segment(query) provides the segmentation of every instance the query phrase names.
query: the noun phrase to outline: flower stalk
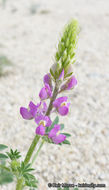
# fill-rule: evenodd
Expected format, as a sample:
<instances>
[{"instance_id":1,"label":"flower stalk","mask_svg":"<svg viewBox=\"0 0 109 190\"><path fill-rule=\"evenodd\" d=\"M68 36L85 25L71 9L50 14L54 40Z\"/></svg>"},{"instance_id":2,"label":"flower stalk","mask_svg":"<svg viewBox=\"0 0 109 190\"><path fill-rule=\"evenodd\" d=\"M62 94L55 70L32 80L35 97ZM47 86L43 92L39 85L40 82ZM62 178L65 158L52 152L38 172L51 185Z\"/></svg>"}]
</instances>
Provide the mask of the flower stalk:
<instances>
[{"instance_id":1,"label":"flower stalk","mask_svg":"<svg viewBox=\"0 0 109 190\"><path fill-rule=\"evenodd\" d=\"M53 103L56 98L58 94L59 87L59 83L57 82L56 81L55 87L52 98L51 97L50 103L48 109L46 113L46 116L49 116L53 106Z\"/></svg>"},{"instance_id":2,"label":"flower stalk","mask_svg":"<svg viewBox=\"0 0 109 190\"><path fill-rule=\"evenodd\" d=\"M40 136L36 135L35 136L29 149L25 158L24 163L27 164L30 160L33 153L38 142L40 138Z\"/></svg>"},{"instance_id":3,"label":"flower stalk","mask_svg":"<svg viewBox=\"0 0 109 190\"><path fill-rule=\"evenodd\" d=\"M31 165L32 166L36 159L43 145L45 141L43 139L39 147L39 148L34 156L32 160Z\"/></svg>"},{"instance_id":4,"label":"flower stalk","mask_svg":"<svg viewBox=\"0 0 109 190\"><path fill-rule=\"evenodd\" d=\"M40 91L39 95L40 101L40 103L36 105L32 102L29 103L29 107L28 109L23 107L20 108L20 113L24 119L31 120L29 119L34 119L36 124L38 125L35 131L36 134L32 142L24 160L24 166L22 163L23 172L25 167L27 167L27 163L29 165L29 161L30 163L31 167L35 161L45 141L55 144L70 144L66 137L70 137L68 133L61 133L62 128L65 128L61 125L63 124L58 125L59 119L57 119L52 122L50 115L53 107L55 112L56 112L62 116L66 116L68 114L69 110L70 103L71 102L67 101L68 97L64 96L57 98L57 95L66 90L70 90L74 88L75 85L76 87L77 81L73 74L72 67L72 65L75 61L75 51L78 38L79 29L77 20L72 20L65 28L63 35L59 42L56 54L55 55L55 62L51 68L49 73L44 76L43 83L44 81L44 86ZM25 185L29 186L28 185L27 181L24 179L25 175L21 176L20 174L17 183L16 190L22 190L24 186ZM37 145L41 137L42 141L37 151L34 155L31 163L30 161L30 160ZM47 107L46 100L49 99L50 101L48 106ZM54 85L52 85L52 82L54 82ZM34 188L34 183L33 186Z\"/></svg>"}]
</instances>

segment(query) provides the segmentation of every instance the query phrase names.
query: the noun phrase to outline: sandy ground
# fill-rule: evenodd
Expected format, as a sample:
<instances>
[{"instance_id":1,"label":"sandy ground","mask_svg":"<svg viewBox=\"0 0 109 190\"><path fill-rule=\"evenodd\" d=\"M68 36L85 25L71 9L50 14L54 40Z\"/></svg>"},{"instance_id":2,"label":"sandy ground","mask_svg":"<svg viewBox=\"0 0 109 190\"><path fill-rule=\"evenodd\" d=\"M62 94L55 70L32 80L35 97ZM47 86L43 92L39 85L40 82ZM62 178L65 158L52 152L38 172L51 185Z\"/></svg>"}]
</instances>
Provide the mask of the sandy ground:
<instances>
[{"instance_id":1,"label":"sandy ground","mask_svg":"<svg viewBox=\"0 0 109 190\"><path fill-rule=\"evenodd\" d=\"M49 190L48 186L48 182L85 183L105 183L107 186L106 190L109 190L109 130L108 121L109 101L108 97L109 89L109 77L108 72L109 66L109 45L108 41L109 37L109 0L33 0L8 0L3 3L0 0L0 55L5 55L12 61L13 65L7 75L0 78L0 142L8 145L14 149L17 148L21 151L23 156L26 154L28 147L34 136L35 126L34 122L22 120L19 113L20 106L27 106L30 99L37 103L40 87L43 85L42 80L44 74L46 73L53 63L53 58L58 40L63 27L67 23L70 18L77 18L80 24L81 29L77 54L77 64L74 65L74 71L78 81L78 85L73 91L69 92L69 96L72 103L70 110L69 117L64 118L60 118L60 121L64 121L66 125L66 131L72 133L72 137L70 138L71 146L61 146L45 145L40 154L35 165L36 170L35 174L40 182L38 190ZM0 187L1 190L15 190L14 184L8 186ZM83 190L88 190L87 188Z\"/></svg>"}]
</instances>

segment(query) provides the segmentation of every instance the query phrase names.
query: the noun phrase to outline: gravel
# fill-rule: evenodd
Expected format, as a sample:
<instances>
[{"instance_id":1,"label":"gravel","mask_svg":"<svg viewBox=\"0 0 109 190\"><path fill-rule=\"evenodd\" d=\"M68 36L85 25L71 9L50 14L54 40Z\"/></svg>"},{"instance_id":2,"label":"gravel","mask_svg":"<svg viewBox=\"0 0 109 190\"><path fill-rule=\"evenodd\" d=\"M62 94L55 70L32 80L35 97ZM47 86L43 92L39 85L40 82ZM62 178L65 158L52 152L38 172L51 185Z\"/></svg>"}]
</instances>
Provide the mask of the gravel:
<instances>
[{"instance_id":1,"label":"gravel","mask_svg":"<svg viewBox=\"0 0 109 190\"><path fill-rule=\"evenodd\" d=\"M70 138L71 146L66 145L62 146L44 145L35 165L36 170L34 173L39 181L39 185L38 190L49 190L48 185L49 182L64 183L105 183L108 190L109 184L109 128L108 121L109 101L108 97L109 87L109 77L108 72L109 66L109 43L107 43L109 36L109 13L108 9L109 5L109 1L105 0L101 0L97 1L93 0L68 0L70 1L62 0L42 0L38 1L16 0L7 0L4 5L0 1L0 54L6 56L13 64L7 73L0 78L0 142L8 145L14 149L16 148L22 152L22 156L24 157L34 136L35 126L34 122L22 120L19 111L20 106L27 106L29 101L33 99L34 103L39 101L38 96L39 91L43 83L42 84L43 75L46 73L53 63L53 58L61 31L70 18L77 18L80 24L81 30L78 44L77 57L77 62L74 66L74 72L78 80L78 84L76 88L68 93L71 103L72 103L68 117L60 117L60 122L64 122L66 127L64 131L71 133L72 137ZM14 183L7 186L0 187L1 190L15 190L15 185Z\"/></svg>"}]
</instances>

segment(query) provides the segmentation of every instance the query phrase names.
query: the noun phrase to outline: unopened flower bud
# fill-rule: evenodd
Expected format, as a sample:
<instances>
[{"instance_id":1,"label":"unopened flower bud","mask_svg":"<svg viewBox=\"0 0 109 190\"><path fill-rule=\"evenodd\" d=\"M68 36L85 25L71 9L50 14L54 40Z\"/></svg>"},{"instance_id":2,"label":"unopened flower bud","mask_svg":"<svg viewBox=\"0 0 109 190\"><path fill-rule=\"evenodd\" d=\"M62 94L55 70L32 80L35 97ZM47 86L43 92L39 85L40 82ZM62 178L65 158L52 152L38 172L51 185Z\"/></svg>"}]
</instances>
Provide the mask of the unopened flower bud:
<instances>
[{"instance_id":1,"label":"unopened flower bud","mask_svg":"<svg viewBox=\"0 0 109 190\"><path fill-rule=\"evenodd\" d=\"M54 63L50 69L50 72L52 76L56 79L60 78L59 77L60 72L61 68L61 65L58 63Z\"/></svg>"},{"instance_id":2,"label":"unopened flower bud","mask_svg":"<svg viewBox=\"0 0 109 190\"><path fill-rule=\"evenodd\" d=\"M78 22L75 20L71 20L68 25L67 24L64 30L63 35L60 41L59 42L57 51L55 56L56 62L59 62L60 60L60 64L62 68L61 69L65 68L65 67L71 63L73 63L72 60L73 58L74 60L76 46L78 38L79 30Z\"/></svg>"},{"instance_id":3,"label":"unopened flower bud","mask_svg":"<svg viewBox=\"0 0 109 190\"><path fill-rule=\"evenodd\" d=\"M73 88L73 87L77 85L77 78L76 80L75 76L72 76L65 84L61 86L61 91L65 90L69 90Z\"/></svg>"},{"instance_id":4,"label":"unopened flower bud","mask_svg":"<svg viewBox=\"0 0 109 190\"><path fill-rule=\"evenodd\" d=\"M70 64L69 63L65 69L64 68L65 74L65 78L66 78L72 75L73 71L73 67L71 63Z\"/></svg>"}]
</instances>

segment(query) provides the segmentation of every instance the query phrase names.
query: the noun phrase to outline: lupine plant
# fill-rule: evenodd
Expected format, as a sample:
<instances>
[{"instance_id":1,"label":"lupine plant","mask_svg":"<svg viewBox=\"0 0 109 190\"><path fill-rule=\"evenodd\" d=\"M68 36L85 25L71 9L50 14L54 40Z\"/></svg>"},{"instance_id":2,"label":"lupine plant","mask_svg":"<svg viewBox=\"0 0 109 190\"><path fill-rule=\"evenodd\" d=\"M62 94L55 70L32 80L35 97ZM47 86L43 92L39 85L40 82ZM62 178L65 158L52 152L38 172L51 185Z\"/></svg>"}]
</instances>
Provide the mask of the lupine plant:
<instances>
[{"instance_id":1,"label":"lupine plant","mask_svg":"<svg viewBox=\"0 0 109 190\"><path fill-rule=\"evenodd\" d=\"M72 20L65 26L62 37L60 39L57 50L55 56L55 62L51 67L48 73L44 75L43 82L43 86L39 93L39 102L36 104L31 101L29 103L28 108L24 107L20 107L20 113L22 118L29 121L34 120L34 138L28 150L24 160L22 160L21 155L19 151L10 149L10 151L5 153L0 153L0 159L1 163L0 168L0 174L3 178L0 183L1 184L11 182L14 178L16 181L16 190L22 190L27 186L31 189L37 189L38 182L35 177L32 173L33 169L32 166L36 159L44 143L48 146L49 142L53 146L71 145L68 139L71 135L64 130L64 124L59 122L59 116L63 117L67 117L70 107L70 102L67 96L63 96L62 94L73 89L77 84L77 80L73 73L72 64L75 63L75 52L77 44L78 37L79 31L78 23L76 20ZM1 151L8 147L2 144L1 143L0 148ZM53 121L51 115L55 112L56 116ZM37 144L39 145L37 150L36 152ZM7 176L11 176L8 179Z\"/></svg>"}]
</instances>

